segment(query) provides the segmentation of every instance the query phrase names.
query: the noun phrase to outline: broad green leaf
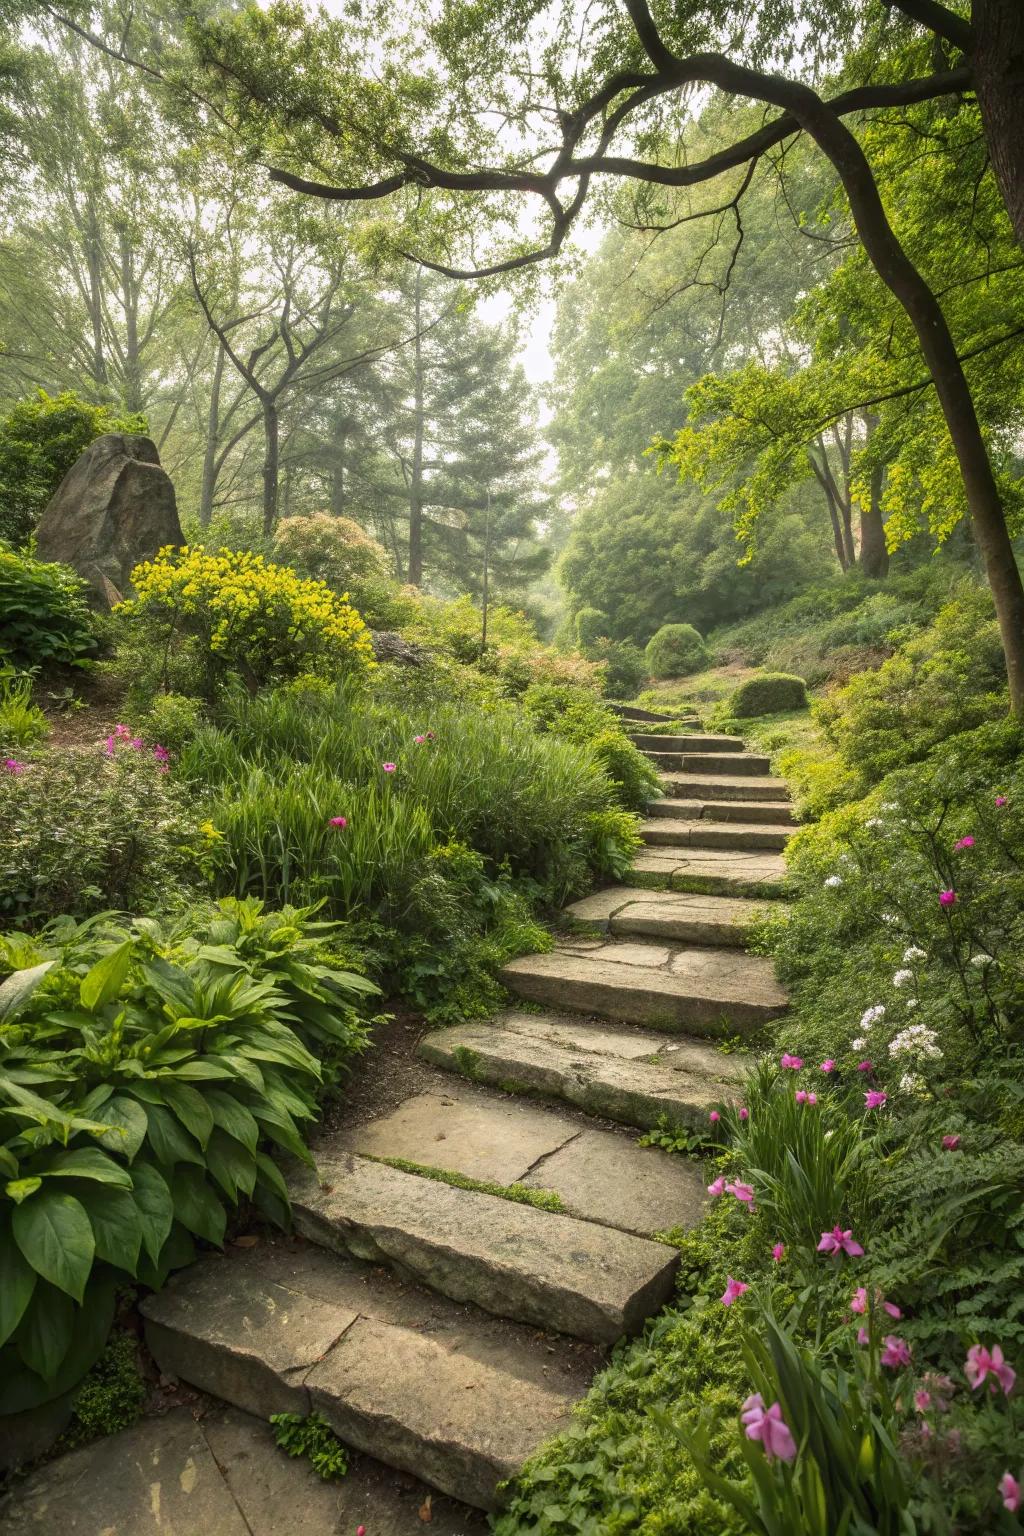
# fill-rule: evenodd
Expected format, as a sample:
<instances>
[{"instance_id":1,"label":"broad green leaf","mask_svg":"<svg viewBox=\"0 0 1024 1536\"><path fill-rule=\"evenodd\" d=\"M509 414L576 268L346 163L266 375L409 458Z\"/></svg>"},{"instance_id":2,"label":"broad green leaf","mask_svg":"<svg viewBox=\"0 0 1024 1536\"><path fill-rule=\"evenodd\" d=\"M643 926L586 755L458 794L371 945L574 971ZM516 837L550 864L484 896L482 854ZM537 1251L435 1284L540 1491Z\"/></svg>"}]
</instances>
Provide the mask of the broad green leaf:
<instances>
[{"instance_id":1,"label":"broad green leaf","mask_svg":"<svg viewBox=\"0 0 1024 1536\"><path fill-rule=\"evenodd\" d=\"M103 1350L113 1321L116 1285L111 1279L99 1280L94 1277L88 1285L84 1306L74 1312L74 1329L70 1348L55 1378L48 1383L16 1359L6 1360L0 1376L0 1414L26 1412L62 1396L78 1384Z\"/></svg>"},{"instance_id":2,"label":"broad green leaf","mask_svg":"<svg viewBox=\"0 0 1024 1536\"><path fill-rule=\"evenodd\" d=\"M95 1242L87 1214L81 1203L69 1194L45 1188L33 1198L15 1208L12 1217L13 1236L21 1252L36 1272L81 1303L94 1256Z\"/></svg>"},{"instance_id":3,"label":"broad green leaf","mask_svg":"<svg viewBox=\"0 0 1024 1536\"><path fill-rule=\"evenodd\" d=\"M9 1228L0 1229L0 1347L4 1344L18 1325L32 1295L37 1279L35 1272L28 1264L13 1241Z\"/></svg>"},{"instance_id":4,"label":"broad green leaf","mask_svg":"<svg viewBox=\"0 0 1024 1536\"><path fill-rule=\"evenodd\" d=\"M213 1115L203 1095L196 1089L184 1083L163 1078L160 1082L166 1102L202 1147L206 1146L214 1125Z\"/></svg>"},{"instance_id":5,"label":"broad green leaf","mask_svg":"<svg viewBox=\"0 0 1024 1536\"><path fill-rule=\"evenodd\" d=\"M126 1189L94 1186L84 1190L79 1197L87 1212L94 1232L96 1257L135 1276L143 1235L142 1217L131 1192Z\"/></svg>"},{"instance_id":6,"label":"broad green leaf","mask_svg":"<svg viewBox=\"0 0 1024 1536\"><path fill-rule=\"evenodd\" d=\"M55 960L49 960L25 969L15 971L0 984L0 1023L9 1022L27 1001L35 989L56 962Z\"/></svg>"},{"instance_id":7,"label":"broad green leaf","mask_svg":"<svg viewBox=\"0 0 1024 1536\"><path fill-rule=\"evenodd\" d=\"M142 1245L154 1266L157 1262L172 1227L174 1211L170 1189L158 1169L148 1162L138 1160L133 1167L133 1184L132 1197L140 1216Z\"/></svg>"},{"instance_id":8,"label":"broad green leaf","mask_svg":"<svg viewBox=\"0 0 1024 1536\"><path fill-rule=\"evenodd\" d=\"M255 1184L257 1171L253 1153L248 1151L237 1141L218 1127L214 1130L206 1151L207 1163L210 1174L233 1201L237 1201L238 1190L248 1195L252 1193Z\"/></svg>"},{"instance_id":9,"label":"broad green leaf","mask_svg":"<svg viewBox=\"0 0 1024 1536\"><path fill-rule=\"evenodd\" d=\"M93 1012L100 1007L116 999L120 993L130 968L134 945L132 940L126 940L106 955L91 968L80 983L80 1000L83 1006Z\"/></svg>"},{"instance_id":10,"label":"broad green leaf","mask_svg":"<svg viewBox=\"0 0 1024 1536\"><path fill-rule=\"evenodd\" d=\"M26 1365L45 1381L52 1381L56 1376L68 1352L74 1332L75 1308L70 1298L63 1291L43 1281L37 1284L18 1331L16 1341L19 1354Z\"/></svg>"},{"instance_id":11,"label":"broad green leaf","mask_svg":"<svg viewBox=\"0 0 1024 1536\"><path fill-rule=\"evenodd\" d=\"M0 1147L0 1174L9 1175L13 1177L17 1177L19 1166L18 1160L10 1150L6 1147Z\"/></svg>"},{"instance_id":12,"label":"broad green leaf","mask_svg":"<svg viewBox=\"0 0 1024 1536\"><path fill-rule=\"evenodd\" d=\"M232 1080L237 1074L220 1061L209 1058L194 1058L183 1063L173 1074L174 1078L197 1081Z\"/></svg>"},{"instance_id":13,"label":"broad green leaf","mask_svg":"<svg viewBox=\"0 0 1024 1536\"><path fill-rule=\"evenodd\" d=\"M176 1218L191 1232L217 1245L222 1244L226 1223L226 1214L220 1201L200 1170L191 1167L177 1168L170 1180Z\"/></svg>"},{"instance_id":14,"label":"broad green leaf","mask_svg":"<svg viewBox=\"0 0 1024 1536\"><path fill-rule=\"evenodd\" d=\"M42 1179L37 1175L9 1181L5 1187L5 1194L18 1205L42 1187Z\"/></svg>"},{"instance_id":15,"label":"broad green leaf","mask_svg":"<svg viewBox=\"0 0 1024 1536\"><path fill-rule=\"evenodd\" d=\"M131 1188L131 1177L127 1170L97 1147L75 1148L56 1155L42 1174L47 1177L72 1177L92 1180L125 1188Z\"/></svg>"},{"instance_id":16,"label":"broad green leaf","mask_svg":"<svg viewBox=\"0 0 1024 1536\"><path fill-rule=\"evenodd\" d=\"M280 1111L267 1103L254 1106L255 1117L269 1138L302 1161L311 1165L313 1160L309 1151L298 1132L290 1116L284 1111Z\"/></svg>"},{"instance_id":17,"label":"broad green leaf","mask_svg":"<svg viewBox=\"0 0 1024 1536\"><path fill-rule=\"evenodd\" d=\"M196 1248L190 1233L179 1222L175 1222L160 1252L157 1262L152 1262L145 1252L140 1258L137 1279L154 1290L162 1288L170 1271L186 1267L196 1259Z\"/></svg>"},{"instance_id":18,"label":"broad green leaf","mask_svg":"<svg viewBox=\"0 0 1024 1536\"><path fill-rule=\"evenodd\" d=\"M105 1103L100 1110L94 1111L95 1119L113 1128L100 1138L105 1149L113 1153L123 1155L130 1164L145 1140L148 1128L147 1112L137 1100L125 1094L118 1094Z\"/></svg>"},{"instance_id":19,"label":"broad green leaf","mask_svg":"<svg viewBox=\"0 0 1024 1536\"><path fill-rule=\"evenodd\" d=\"M203 1166L202 1156L196 1144L167 1108L151 1104L146 1110L148 1123L148 1141L158 1161L170 1168L181 1161Z\"/></svg>"},{"instance_id":20,"label":"broad green leaf","mask_svg":"<svg viewBox=\"0 0 1024 1536\"><path fill-rule=\"evenodd\" d=\"M251 1152L255 1152L259 1137L259 1127L251 1112L229 1093L216 1089L210 1089L204 1096L210 1108L216 1125L233 1137Z\"/></svg>"}]
</instances>

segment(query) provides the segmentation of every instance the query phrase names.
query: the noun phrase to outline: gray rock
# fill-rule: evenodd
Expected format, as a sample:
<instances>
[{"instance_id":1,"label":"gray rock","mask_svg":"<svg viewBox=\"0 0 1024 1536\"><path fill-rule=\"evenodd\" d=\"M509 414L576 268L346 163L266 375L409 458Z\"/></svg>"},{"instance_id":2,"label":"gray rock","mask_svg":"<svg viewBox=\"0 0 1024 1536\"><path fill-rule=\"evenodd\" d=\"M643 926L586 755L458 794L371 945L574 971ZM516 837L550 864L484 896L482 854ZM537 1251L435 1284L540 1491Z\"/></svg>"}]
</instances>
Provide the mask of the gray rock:
<instances>
[{"instance_id":1,"label":"gray rock","mask_svg":"<svg viewBox=\"0 0 1024 1536\"><path fill-rule=\"evenodd\" d=\"M178 517L173 483L160 465L157 448L150 438L140 435L109 433L95 439L67 473L42 515L36 535L39 559L69 564L89 583L98 606L109 607L130 590L130 572L140 562L151 558L165 545L181 546L184 540Z\"/></svg>"},{"instance_id":2,"label":"gray rock","mask_svg":"<svg viewBox=\"0 0 1024 1536\"><path fill-rule=\"evenodd\" d=\"M416 667L422 666L429 657L429 652L422 647L408 640L397 632L387 631L370 631L375 660L382 663L389 662Z\"/></svg>"}]
</instances>

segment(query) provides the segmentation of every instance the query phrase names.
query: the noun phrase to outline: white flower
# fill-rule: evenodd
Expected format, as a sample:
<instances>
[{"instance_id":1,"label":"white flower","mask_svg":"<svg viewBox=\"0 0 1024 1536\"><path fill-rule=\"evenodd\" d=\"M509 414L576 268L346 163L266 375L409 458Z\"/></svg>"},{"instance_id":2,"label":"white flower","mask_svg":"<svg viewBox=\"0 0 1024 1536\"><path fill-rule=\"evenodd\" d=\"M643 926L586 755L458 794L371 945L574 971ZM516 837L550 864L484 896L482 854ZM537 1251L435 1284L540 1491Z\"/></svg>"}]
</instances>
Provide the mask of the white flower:
<instances>
[{"instance_id":1,"label":"white flower","mask_svg":"<svg viewBox=\"0 0 1024 1536\"><path fill-rule=\"evenodd\" d=\"M937 1042L936 1032L923 1024L910 1025L894 1037L888 1046L889 1056L911 1055L927 1059L941 1059L942 1053Z\"/></svg>"},{"instance_id":2,"label":"white flower","mask_svg":"<svg viewBox=\"0 0 1024 1536\"><path fill-rule=\"evenodd\" d=\"M970 963L976 967L983 968L993 963L993 957L985 953L979 953L971 957Z\"/></svg>"},{"instance_id":3,"label":"white flower","mask_svg":"<svg viewBox=\"0 0 1024 1536\"><path fill-rule=\"evenodd\" d=\"M918 1005L918 999L914 998L907 998L905 1001L905 1007L907 1011L915 1009Z\"/></svg>"},{"instance_id":4,"label":"white flower","mask_svg":"<svg viewBox=\"0 0 1024 1536\"><path fill-rule=\"evenodd\" d=\"M883 913L881 916L881 920L889 926L898 925L899 921L898 917L891 913Z\"/></svg>"},{"instance_id":5,"label":"white flower","mask_svg":"<svg viewBox=\"0 0 1024 1536\"><path fill-rule=\"evenodd\" d=\"M927 958L925 951L915 946L910 946L905 951L903 955L903 960L904 964L909 964L912 962L924 960Z\"/></svg>"},{"instance_id":6,"label":"white flower","mask_svg":"<svg viewBox=\"0 0 1024 1536\"><path fill-rule=\"evenodd\" d=\"M897 810L899 806L894 802L886 802L881 804L880 809L883 811L889 812Z\"/></svg>"},{"instance_id":7,"label":"white flower","mask_svg":"<svg viewBox=\"0 0 1024 1536\"><path fill-rule=\"evenodd\" d=\"M884 1005L879 1004L869 1007L863 1014L860 1021L860 1027L863 1029L868 1029L875 1023L885 1017L886 1010Z\"/></svg>"},{"instance_id":8,"label":"white flower","mask_svg":"<svg viewBox=\"0 0 1024 1536\"><path fill-rule=\"evenodd\" d=\"M851 1049L854 1051L861 1051L866 1047L867 1043L866 1039L862 1037L859 1037L851 1042Z\"/></svg>"},{"instance_id":9,"label":"white flower","mask_svg":"<svg viewBox=\"0 0 1024 1536\"><path fill-rule=\"evenodd\" d=\"M838 874L834 874L825 879L824 884L826 888L834 889L840 887L843 883L842 879Z\"/></svg>"},{"instance_id":10,"label":"white flower","mask_svg":"<svg viewBox=\"0 0 1024 1536\"><path fill-rule=\"evenodd\" d=\"M899 988L905 985L914 979L912 970L907 969L900 969L893 975L892 982L895 987Z\"/></svg>"},{"instance_id":11,"label":"white flower","mask_svg":"<svg viewBox=\"0 0 1024 1536\"><path fill-rule=\"evenodd\" d=\"M899 1091L908 1094L912 1094L924 1090L927 1085L921 1077L907 1072L900 1080L899 1085Z\"/></svg>"},{"instance_id":12,"label":"white flower","mask_svg":"<svg viewBox=\"0 0 1024 1536\"><path fill-rule=\"evenodd\" d=\"M871 828L879 827L885 825L882 819L878 817L871 817L865 821L865 826Z\"/></svg>"}]
</instances>

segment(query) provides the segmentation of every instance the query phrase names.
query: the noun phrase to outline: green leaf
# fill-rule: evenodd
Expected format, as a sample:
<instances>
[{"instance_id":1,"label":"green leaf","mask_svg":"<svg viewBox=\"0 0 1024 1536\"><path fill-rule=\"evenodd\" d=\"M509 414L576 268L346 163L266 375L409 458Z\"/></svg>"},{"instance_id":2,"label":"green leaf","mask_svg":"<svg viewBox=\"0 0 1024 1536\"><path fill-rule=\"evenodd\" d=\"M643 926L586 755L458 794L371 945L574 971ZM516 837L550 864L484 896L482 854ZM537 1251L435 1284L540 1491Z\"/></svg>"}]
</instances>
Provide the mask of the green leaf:
<instances>
[{"instance_id":1,"label":"green leaf","mask_svg":"<svg viewBox=\"0 0 1024 1536\"><path fill-rule=\"evenodd\" d=\"M70 1298L60 1290L44 1281L37 1284L16 1336L18 1352L25 1365L45 1381L52 1381L56 1376L67 1354L72 1341L75 1319L75 1308Z\"/></svg>"},{"instance_id":2,"label":"green leaf","mask_svg":"<svg viewBox=\"0 0 1024 1536\"><path fill-rule=\"evenodd\" d=\"M75 1148L58 1154L42 1172L45 1177L71 1177L88 1179L125 1188L131 1188L131 1177L127 1170L98 1148Z\"/></svg>"},{"instance_id":3,"label":"green leaf","mask_svg":"<svg viewBox=\"0 0 1024 1536\"><path fill-rule=\"evenodd\" d=\"M142 1161L133 1165L133 1184L132 1197L139 1214L143 1247L154 1265L158 1263L161 1251L171 1230L174 1212L172 1197L166 1180L152 1164Z\"/></svg>"},{"instance_id":4,"label":"green leaf","mask_svg":"<svg viewBox=\"0 0 1024 1536\"><path fill-rule=\"evenodd\" d=\"M171 1185L175 1217L190 1231L216 1245L222 1244L226 1223L226 1213L219 1199L201 1171L191 1167L177 1168L172 1176Z\"/></svg>"},{"instance_id":5,"label":"green leaf","mask_svg":"<svg viewBox=\"0 0 1024 1536\"><path fill-rule=\"evenodd\" d=\"M168 1109L156 1105L149 1105L146 1110L148 1125L148 1141L159 1162L170 1167L182 1161L203 1167L203 1159L194 1141L181 1126Z\"/></svg>"},{"instance_id":6,"label":"green leaf","mask_svg":"<svg viewBox=\"0 0 1024 1536\"><path fill-rule=\"evenodd\" d=\"M240 1143L219 1128L215 1128L206 1152L209 1172L233 1201L237 1201L238 1189L249 1196L252 1192L255 1184L257 1171L253 1154L245 1149Z\"/></svg>"},{"instance_id":7,"label":"green leaf","mask_svg":"<svg viewBox=\"0 0 1024 1536\"><path fill-rule=\"evenodd\" d=\"M11 1216L15 1241L25 1258L37 1273L78 1301L82 1302L85 1284L93 1264L95 1241L86 1211L77 1199L66 1193L45 1189L28 1202L17 1206Z\"/></svg>"},{"instance_id":8,"label":"green leaf","mask_svg":"<svg viewBox=\"0 0 1024 1536\"><path fill-rule=\"evenodd\" d=\"M162 1288L170 1271L186 1267L195 1261L196 1249L191 1234L179 1223L175 1221L155 1263L147 1254L141 1255L137 1277L140 1282L155 1290Z\"/></svg>"},{"instance_id":9,"label":"green leaf","mask_svg":"<svg viewBox=\"0 0 1024 1536\"><path fill-rule=\"evenodd\" d=\"M307 1164L312 1166L313 1159L290 1117L285 1111L280 1111L266 1103L253 1108L255 1117L269 1138Z\"/></svg>"},{"instance_id":10,"label":"green leaf","mask_svg":"<svg viewBox=\"0 0 1024 1536\"><path fill-rule=\"evenodd\" d=\"M204 1097L198 1090L183 1083L162 1078L161 1086L166 1102L204 1149L214 1126L213 1115Z\"/></svg>"},{"instance_id":11,"label":"green leaf","mask_svg":"<svg viewBox=\"0 0 1024 1536\"><path fill-rule=\"evenodd\" d=\"M93 1012L102 1006L116 999L120 993L130 967L134 945L133 940L126 940L106 955L90 969L80 983L80 1000L83 1006Z\"/></svg>"},{"instance_id":12,"label":"green leaf","mask_svg":"<svg viewBox=\"0 0 1024 1536\"><path fill-rule=\"evenodd\" d=\"M79 1196L89 1217L95 1240L97 1258L135 1275L143 1236L142 1217L131 1192L125 1189L99 1186L87 1189Z\"/></svg>"},{"instance_id":13,"label":"green leaf","mask_svg":"<svg viewBox=\"0 0 1024 1536\"><path fill-rule=\"evenodd\" d=\"M28 1264L12 1240L9 1229L0 1230L0 1347L4 1344L18 1325L32 1295L37 1281L36 1273Z\"/></svg>"},{"instance_id":14,"label":"green leaf","mask_svg":"<svg viewBox=\"0 0 1024 1536\"><path fill-rule=\"evenodd\" d=\"M32 967L15 971L0 984L0 1024L10 1021L21 1008L44 977L55 964L55 960L48 960Z\"/></svg>"},{"instance_id":15,"label":"green leaf","mask_svg":"<svg viewBox=\"0 0 1024 1536\"><path fill-rule=\"evenodd\" d=\"M9 1181L5 1187L5 1194L18 1205L42 1187L42 1179L37 1176L31 1176Z\"/></svg>"},{"instance_id":16,"label":"green leaf","mask_svg":"<svg viewBox=\"0 0 1024 1536\"><path fill-rule=\"evenodd\" d=\"M4 1369L0 1374L0 1414L26 1412L61 1397L74 1388L102 1352L113 1320L115 1303L115 1283L110 1280L98 1280L94 1277L88 1285L85 1306L75 1311L72 1343L56 1377L49 1384L17 1359L4 1362Z\"/></svg>"},{"instance_id":17,"label":"green leaf","mask_svg":"<svg viewBox=\"0 0 1024 1536\"><path fill-rule=\"evenodd\" d=\"M125 1094L118 1094L94 1112L96 1120L112 1127L110 1131L100 1138L104 1147L110 1152L122 1154L130 1164L145 1140L148 1129L147 1112L137 1100Z\"/></svg>"},{"instance_id":18,"label":"green leaf","mask_svg":"<svg viewBox=\"0 0 1024 1536\"><path fill-rule=\"evenodd\" d=\"M210 1108L216 1125L233 1137L251 1152L255 1152L259 1138L259 1127L251 1112L230 1094L222 1090L210 1089L204 1096Z\"/></svg>"}]
</instances>

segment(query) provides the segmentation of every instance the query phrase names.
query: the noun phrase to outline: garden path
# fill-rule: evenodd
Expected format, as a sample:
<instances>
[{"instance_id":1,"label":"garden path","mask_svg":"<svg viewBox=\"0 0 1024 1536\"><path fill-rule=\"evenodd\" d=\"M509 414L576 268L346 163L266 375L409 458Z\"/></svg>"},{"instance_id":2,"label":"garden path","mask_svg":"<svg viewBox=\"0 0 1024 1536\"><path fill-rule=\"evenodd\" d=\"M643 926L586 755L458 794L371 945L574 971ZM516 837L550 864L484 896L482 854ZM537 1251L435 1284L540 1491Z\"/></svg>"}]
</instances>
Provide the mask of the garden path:
<instances>
[{"instance_id":1,"label":"garden path","mask_svg":"<svg viewBox=\"0 0 1024 1536\"><path fill-rule=\"evenodd\" d=\"M148 1345L162 1370L235 1406L196 1424L182 1411L54 1463L25 1485L7 1516L9 1536L58 1528L82 1536L168 1531L178 1536L265 1536L302 1526L305 1536L347 1531L363 1518L372 1536L417 1529L427 1496L414 1477L442 1496L425 1513L439 1531L470 1531L499 1499L497 1489L547 1437L565 1428L607 1345L640 1327L672 1295L677 1255L652 1234L699 1220L705 1192L696 1164L638 1143L631 1133L667 1121L704 1127L712 1103L729 1096L737 1078L736 1062L712 1043L751 1032L783 1011L786 1000L767 960L744 952L744 935L764 900L784 893L782 850L794 824L785 786L737 738L667 732L632 738L659 766L665 796L652 803L630 883L599 891L567 908L568 932L551 952L513 960L502 978L519 1003L490 1020L430 1032L419 1045L423 1060L451 1075L318 1145L316 1173L296 1172L291 1181L296 1229L306 1242L266 1242L205 1258L144 1303ZM315 1413L324 1416L343 1441L410 1478L366 1491L374 1463L361 1462L356 1479L328 1492L269 1450L265 1420L275 1412ZM635 725L660 725L640 711Z\"/></svg>"}]
</instances>

